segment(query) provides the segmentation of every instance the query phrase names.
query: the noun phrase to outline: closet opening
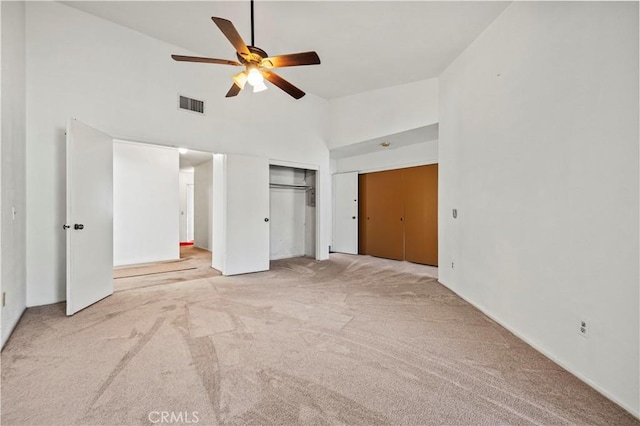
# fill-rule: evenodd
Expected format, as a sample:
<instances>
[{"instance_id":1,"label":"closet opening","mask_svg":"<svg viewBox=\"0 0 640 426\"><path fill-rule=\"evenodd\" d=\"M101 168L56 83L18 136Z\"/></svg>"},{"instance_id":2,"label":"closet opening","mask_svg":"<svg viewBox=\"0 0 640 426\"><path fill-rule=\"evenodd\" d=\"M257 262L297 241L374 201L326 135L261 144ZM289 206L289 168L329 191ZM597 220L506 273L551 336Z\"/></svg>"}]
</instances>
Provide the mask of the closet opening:
<instances>
[{"instance_id":1,"label":"closet opening","mask_svg":"<svg viewBox=\"0 0 640 426\"><path fill-rule=\"evenodd\" d=\"M269 173L270 199L270 260L274 260L298 257L316 257L316 179L317 175L315 170L275 165L270 165Z\"/></svg>"}]
</instances>

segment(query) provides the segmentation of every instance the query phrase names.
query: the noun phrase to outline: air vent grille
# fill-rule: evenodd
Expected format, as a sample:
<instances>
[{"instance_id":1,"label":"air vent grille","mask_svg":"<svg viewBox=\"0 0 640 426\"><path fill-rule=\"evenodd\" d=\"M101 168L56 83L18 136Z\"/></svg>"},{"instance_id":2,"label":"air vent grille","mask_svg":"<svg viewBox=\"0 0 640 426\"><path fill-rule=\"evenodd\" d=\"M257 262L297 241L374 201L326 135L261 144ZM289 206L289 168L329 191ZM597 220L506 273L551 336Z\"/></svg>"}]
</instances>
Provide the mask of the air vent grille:
<instances>
[{"instance_id":1,"label":"air vent grille","mask_svg":"<svg viewBox=\"0 0 640 426\"><path fill-rule=\"evenodd\" d=\"M200 114L204 114L204 101L199 100L180 95L179 96L179 109L187 110L193 112Z\"/></svg>"}]
</instances>

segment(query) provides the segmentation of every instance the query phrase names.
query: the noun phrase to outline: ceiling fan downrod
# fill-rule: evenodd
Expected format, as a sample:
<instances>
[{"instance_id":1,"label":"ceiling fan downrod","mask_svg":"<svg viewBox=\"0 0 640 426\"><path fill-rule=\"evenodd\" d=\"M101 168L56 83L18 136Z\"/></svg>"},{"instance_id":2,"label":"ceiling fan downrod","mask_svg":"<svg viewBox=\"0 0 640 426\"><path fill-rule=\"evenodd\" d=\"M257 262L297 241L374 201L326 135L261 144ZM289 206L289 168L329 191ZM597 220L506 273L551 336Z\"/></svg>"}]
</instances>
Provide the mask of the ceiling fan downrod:
<instances>
[{"instance_id":1,"label":"ceiling fan downrod","mask_svg":"<svg viewBox=\"0 0 640 426\"><path fill-rule=\"evenodd\" d=\"M255 46L254 37L254 0L252 0L250 1L251 13L251 46Z\"/></svg>"}]
</instances>

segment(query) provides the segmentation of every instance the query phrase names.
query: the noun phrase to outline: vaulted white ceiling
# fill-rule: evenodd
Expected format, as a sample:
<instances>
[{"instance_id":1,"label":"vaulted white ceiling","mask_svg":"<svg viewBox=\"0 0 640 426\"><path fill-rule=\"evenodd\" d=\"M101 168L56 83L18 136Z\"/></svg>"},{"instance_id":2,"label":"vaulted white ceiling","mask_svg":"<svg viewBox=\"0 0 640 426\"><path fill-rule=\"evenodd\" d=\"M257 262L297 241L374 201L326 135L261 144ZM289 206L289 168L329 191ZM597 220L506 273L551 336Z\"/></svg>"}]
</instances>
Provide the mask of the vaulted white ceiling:
<instances>
[{"instance_id":1,"label":"vaulted white ceiling","mask_svg":"<svg viewBox=\"0 0 640 426\"><path fill-rule=\"evenodd\" d=\"M321 58L322 65L280 69L279 74L306 92L329 99L436 77L508 6L507 2L354 1L259 1L255 2L255 44L271 55L315 50ZM216 16L232 20L247 44L251 42L249 1L238 0L229 2L211 1L140 1L112 1L63 2L68 5L204 56L236 60L235 51L209 17ZM236 71L232 68L228 68L230 78ZM223 65L198 64L206 67ZM185 53L177 49L176 54Z\"/></svg>"}]
</instances>

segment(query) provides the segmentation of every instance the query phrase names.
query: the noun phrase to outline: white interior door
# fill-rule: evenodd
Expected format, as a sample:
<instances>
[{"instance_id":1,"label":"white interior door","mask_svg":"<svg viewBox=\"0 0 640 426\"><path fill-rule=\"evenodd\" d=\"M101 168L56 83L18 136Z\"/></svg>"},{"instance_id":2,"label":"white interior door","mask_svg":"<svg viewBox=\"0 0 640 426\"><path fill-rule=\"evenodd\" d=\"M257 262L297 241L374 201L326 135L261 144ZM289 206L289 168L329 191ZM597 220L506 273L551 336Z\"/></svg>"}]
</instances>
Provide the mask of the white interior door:
<instances>
[{"instance_id":1,"label":"white interior door","mask_svg":"<svg viewBox=\"0 0 640 426\"><path fill-rule=\"evenodd\" d=\"M358 254L358 172L333 174L334 206L334 229L332 251L353 254Z\"/></svg>"},{"instance_id":2,"label":"white interior door","mask_svg":"<svg viewBox=\"0 0 640 426\"><path fill-rule=\"evenodd\" d=\"M214 182L213 236L214 240L213 257L213 267L220 270L225 276L269 270L269 166L267 158L226 154L216 154L214 158Z\"/></svg>"},{"instance_id":3,"label":"white interior door","mask_svg":"<svg viewBox=\"0 0 640 426\"><path fill-rule=\"evenodd\" d=\"M67 315L72 315L77 312L113 293L113 138L74 119L70 119L67 126L66 146L67 214L67 297L66 301Z\"/></svg>"}]
</instances>

